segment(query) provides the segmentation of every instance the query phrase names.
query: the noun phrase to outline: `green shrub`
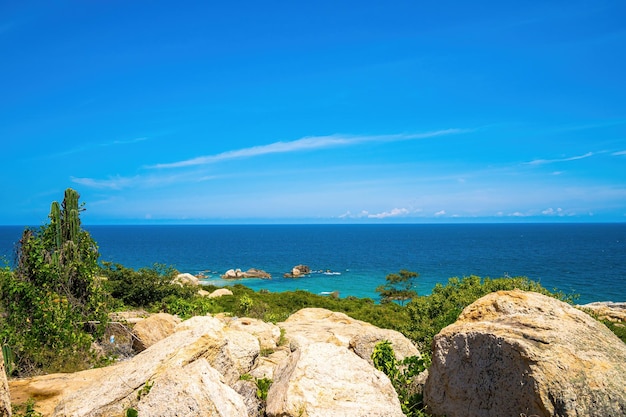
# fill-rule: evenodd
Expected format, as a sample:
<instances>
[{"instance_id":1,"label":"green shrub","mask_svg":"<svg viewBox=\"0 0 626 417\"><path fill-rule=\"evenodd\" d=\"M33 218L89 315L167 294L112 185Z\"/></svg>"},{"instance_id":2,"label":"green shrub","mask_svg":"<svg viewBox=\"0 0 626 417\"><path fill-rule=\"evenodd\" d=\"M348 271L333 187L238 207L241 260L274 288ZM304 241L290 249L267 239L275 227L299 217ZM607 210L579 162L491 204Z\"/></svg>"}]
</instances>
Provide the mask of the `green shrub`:
<instances>
[{"instance_id":1,"label":"green shrub","mask_svg":"<svg viewBox=\"0 0 626 417\"><path fill-rule=\"evenodd\" d=\"M422 353L429 352L433 337L446 326L455 322L463 309L481 297L494 291L517 289L541 293L571 303L577 297L573 295L567 295L561 292L552 292L542 287L539 283L532 281L525 277L504 278L492 279L488 278L482 279L476 276L460 278L450 278L446 285L436 284L430 295L414 298L407 306L408 320L401 326L400 331L415 342Z\"/></svg>"},{"instance_id":2,"label":"green shrub","mask_svg":"<svg viewBox=\"0 0 626 417\"><path fill-rule=\"evenodd\" d=\"M270 387L273 381L271 379L267 378L256 378L255 380L257 388L256 393L257 398L258 398L263 401L267 401L267 395Z\"/></svg>"},{"instance_id":3,"label":"green shrub","mask_svg":"<svg viewBox=\"0 0 626 417\"><path fill-rule=\"evenodd\" d=\"M79 196L73 189L67 189L62 205L54 201L51 206L50 223L37 229L25 229L18 245L17 267L12 272L7 266L0 271L0 304L4 317L1 323L0 338L3 344L9 346L14 355L17 375L24 375L42 372L72 371L91 366L97 361L91 350L91 342L102 335L107 322L108 298L97 276L99 255L97 245L88 233L80 227L79 213L84 209L78 203Z\"/></svg>"},{"instance_id":4,"label":"green shrub","mask_svg":"<svg viewBox=\"0 0 626 417\"><path fill-rule=\"evenodd\" d=\"M25 403L18 406L14 406L12 412L13 417L43 417L43 414L35 410L34 405L35 407L35 401L33 398L29 398Z\"/></svg>"},{"instance_id":5,"label":"green shrub","mask_svg":"<svg viewBox=\"0 0 626 417\"><path fill-rule=\"evenodd\" d=\"M418 392L412 385L413 379L426 369L425 364L423 359L415 356L405 358L399 362L396 358L391 343L386 340L376 344L371 357L375 367L384 373L388 376L397 394L404 414L410 417L419 416L423 416L423 400L421 392Z\"/></svg>"},{"instance_id":6,"label":"green shrub","mask_svg":"<svg viewBox=\"0 0 626 417\"><path fill-rule=\"evenodd\" d=\"M161 301L170 296L174 296L182 298L190 298L197 290L190 286L181 286L172 282L177 273L173 268L158 264L150 268L141 268L137 270L108 262L104 262L100 274L106 278L106 286L112 297L120 301L127 306L147 308Z\"/></svg>"}]
</instances>

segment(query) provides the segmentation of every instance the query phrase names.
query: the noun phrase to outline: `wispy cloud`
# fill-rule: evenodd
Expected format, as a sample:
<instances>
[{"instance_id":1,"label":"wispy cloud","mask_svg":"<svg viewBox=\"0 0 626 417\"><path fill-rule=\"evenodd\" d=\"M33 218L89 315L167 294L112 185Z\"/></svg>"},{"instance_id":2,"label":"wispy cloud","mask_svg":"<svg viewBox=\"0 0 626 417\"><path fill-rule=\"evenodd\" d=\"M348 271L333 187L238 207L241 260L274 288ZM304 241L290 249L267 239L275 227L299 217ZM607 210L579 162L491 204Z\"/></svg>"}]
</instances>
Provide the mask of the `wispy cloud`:
<instances>
[{"instance_id":1,"label":"wispy cloud","mask_svg":"<svg viewBox=\"0 0 626 417\"><path fill-rule=\"evenodd\" d=\"M303 151L324 149L343 146L352 146L364 143L373 142L392 142L410 140L422 139L453 134L463 133L469 131L462 129L446 129L437 131L415 134L403 134L360 136L338 135L307 137L292 141L280 141L269 144L229 151L213 155L201 156L176 162L158 164L147 167L158 169L177 168L209 164L216 163L221 161L244 158L249 158L268 154L302 152Z\"/></svg>"},{"instance_id":2,"label":"wispy cloud","mask_svg":"<svg viewBox=\"0 0 626 417\"><path fill-rule=\"evenodd\" d=\"M78 184L92 188L103 189L119 190L131 186L134 182L136 178L123 177L118 176L112 177L103 180L99 179L88 178L72 177L70 178L72 182Z\"/></svg>"},{"instance_id":3,"label":"wispy cloud","mask_svg":"<svg viewBox=\"0 0 626 417\"><path fill-rule=\"evenodd\" d=\"M612 155L615 156L622 156L626 155L626 150L622 151L613 152Z\"/></svg>"},{"instance_id":4,"label":"wispy cloud","mask_svg":"<svg viewBox=\"0 0 626 417\"><path fill-rule=\"evenodd\" d=\"M539 159L531 161L526 164L530 165L542 165L554 163L565 162L573 161L587 158L592 156L595 154L592 152L588 152L587 154L570 157L569 158L551 159Z\"/></svg>"},{"instance_id":5,"label":"wispy cloud","mask_svg":"<svg viewBox=\"0 0 626 417\"><path fill-rule=\"evenodd\" d=\"M70 155L87 151L94 149L104 148L114 146L132 144L148 140L148 137L138 137L133 139L123 140L113 140L108 142L94 143L88 143L81 146L69 149L64 150L53 154L46 155L47 159Z\"/></svg>"}]
</instances>

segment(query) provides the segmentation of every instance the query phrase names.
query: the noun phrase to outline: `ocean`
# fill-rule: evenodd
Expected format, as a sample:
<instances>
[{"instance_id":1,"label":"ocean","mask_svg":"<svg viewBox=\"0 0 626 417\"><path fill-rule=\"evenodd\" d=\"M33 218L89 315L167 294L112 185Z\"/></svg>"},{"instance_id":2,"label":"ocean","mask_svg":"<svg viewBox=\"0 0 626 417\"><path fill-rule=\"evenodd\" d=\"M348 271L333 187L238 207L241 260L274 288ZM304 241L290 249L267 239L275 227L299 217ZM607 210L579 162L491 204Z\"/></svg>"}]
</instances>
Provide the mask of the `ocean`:
<instances>
[{"instance_id":1,"label":"ocean","mask_svg":"<svg viewBox=\"0 0 626 417\"><path fill-rule=\"evenodd\" d=\"M579 294L578 303L601 301L626 301L626 223L568 224L421 224L359 225L228 225L84 226L98 243L102 261L117 263L132 268L150 267L156 263L175 267L178 271L204 275L206 283L225 285L238 282L256 290L265 289L274 292L300 289L316 293L339 292L340 297L353 296L377 299L376 286L384 284L386 275L405 269L419 273L417 292L422 295L429 294L436 283L446 283L449 278L476 275L483 277L524 276L541 283L544 287ZM24 228L16 226L0 226L0 256L11 263L14 257L14 247ZM271 280L249 279L225 282L219 276L228 270L238 268L243 271L256 267L272 274ZM300 264L308 265L314 272L299 279L284 278L283 274Z\"/></svg>"}]
</instances>

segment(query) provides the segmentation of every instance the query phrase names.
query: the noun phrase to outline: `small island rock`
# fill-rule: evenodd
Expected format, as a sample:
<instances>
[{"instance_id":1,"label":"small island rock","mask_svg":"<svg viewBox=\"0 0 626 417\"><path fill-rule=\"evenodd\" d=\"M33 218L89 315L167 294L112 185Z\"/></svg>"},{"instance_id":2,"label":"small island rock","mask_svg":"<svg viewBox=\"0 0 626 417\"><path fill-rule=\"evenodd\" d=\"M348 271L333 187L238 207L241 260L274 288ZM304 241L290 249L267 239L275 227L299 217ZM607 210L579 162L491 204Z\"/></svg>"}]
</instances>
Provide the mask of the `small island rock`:
<instances>
[{"instance_id":1,"label":"small island rock","mask_svg":"<svg viewBox=\"0 0 626 417\"><path fill-rule=\"evenodd\" d=\"M272 275L263 270L255 268L251 268L244 272L240 269L229 269L226 273L221 276L222 279L236 279L251 278L270 279Z\"/></svg>"},{"instance_id":2,"label":"small island rock","mask_svg":"<svg viewBox=\"0 0 626 417\"><path fill-rule=\"evenodd\" d=\"M297 278L311 273L311 270L309 266L305 265L298 265L293 268L291 272L287 273L284 274L284 277L289 278Z\"/></svg>"}]
</instances>

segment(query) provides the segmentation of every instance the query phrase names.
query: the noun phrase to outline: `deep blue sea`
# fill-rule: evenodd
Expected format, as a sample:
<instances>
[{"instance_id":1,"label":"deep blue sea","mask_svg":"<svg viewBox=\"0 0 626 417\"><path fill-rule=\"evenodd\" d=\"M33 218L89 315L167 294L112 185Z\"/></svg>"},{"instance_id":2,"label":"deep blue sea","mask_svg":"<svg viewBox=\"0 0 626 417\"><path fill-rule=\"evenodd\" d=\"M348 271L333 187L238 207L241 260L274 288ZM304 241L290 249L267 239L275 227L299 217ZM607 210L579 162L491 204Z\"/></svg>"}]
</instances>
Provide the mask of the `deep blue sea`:
<instances>
[{"instance_id":1,"label":"deep blue sea","mask_svg":"<svg viewBox=\"0 0 626 417\"><path fill-rule=\"evenodd\" d=\"M156 263L173 266L180 271L206 275L208 283L226 284L218 277L229 269L262 269L272 274L272 280L245 280L237 281L256 290L265 289L274 292L298 289L319 293L338 291L341 297L350 296L377 298L376 287L384 282L387 274L406 269L420 273L417 293L429 294L436 283L446 283L448 278L475 275L483 277L524 276L540 282L545 288L580 294L579 303L598 301L626 301L626 223L610 224L439 224L385 225L236 225L84 226L98 243L102 260L121 264L132 268L149 267ZM14 245L19 239L23 228L16 226L0 226L0 254L10 262L14 259ZM315 273L299 279L287 279L282 276L298 264L308 265Z\"/></svg>"}]
</instances>

